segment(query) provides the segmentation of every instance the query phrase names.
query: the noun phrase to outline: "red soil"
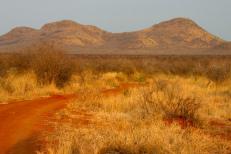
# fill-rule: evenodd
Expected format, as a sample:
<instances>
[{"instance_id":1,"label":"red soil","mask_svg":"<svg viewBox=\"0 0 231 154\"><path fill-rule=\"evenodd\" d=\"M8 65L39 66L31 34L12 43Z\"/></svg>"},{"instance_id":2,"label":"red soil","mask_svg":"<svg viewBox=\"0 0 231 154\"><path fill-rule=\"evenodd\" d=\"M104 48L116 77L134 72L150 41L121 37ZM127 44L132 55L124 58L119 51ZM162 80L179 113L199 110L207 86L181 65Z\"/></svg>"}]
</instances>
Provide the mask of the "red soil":
<instances>
[{"instance_id":1,"label":"red soil","mask_svg":"<svg viewBox=\"0 0 231 154\"><path fill-rule=\"evenodd\" d=\"M212 119L214 120L211 120L209 124L211 128L213 131L212 135L213 134L215 136L217 136L223 139L225 139L231 141L231 122L229 120L223 121L216 119Z\"/></svg>"},{"instance_id":2,"label":"red soil","mask_svg":"<svg viewBox=\"0 0 231 154\"><path fill-rule=\"evenodd\" d=\"M57 111L65 107L69 100L73 99L76 96L72 95L62 96L56 95L48 98L41 98L34 100L25 101L17 102L12 102L9 104L4 105L0 105L0 119L1 123L0 128L0 154L11 153L27 153L32 151L36 148L36 144L34 139L37 138L37 134L46 128L46 124L42 121Z\"/></svg>"},{"instance_id":3,"label":"red soil","mask_svg":"<svg viewBox=\"0 0 231 154\"><path fill-rule=\"evenodd\" d=\"M183 129L190 127L194 127L194 125L193 121L187 119L183 117L176 117L174 118L170 118L164 119L164 122L168 125L172 125L174 123L178 124Z\"/></svg>"},{"instance_id":4,"label":"red soil","mask_svg":"<svg viewBox=\"0 0 231 154\"><path fill-rule=\"evenodd\" d=\"M131 83L124 83L122 84L118 87L110 89L106 89L101 91L104 96L114 96L120 94L125 91L129 89L130 88L137 88L145 85L146 84Z\"/></svg>"},{"instance_id":5,"label":"red soil","mask_svg":"<svg viewBox=\"0 0 231 154\"><path fill-rule=\"evenodd\" d=\"M210 120L208 127L208 129L204 130L206 134L212 137L218 137L226 140L231 141L231 124L229 120L225 121L217 120L218 119L214 120ZM196 127L193 121L187 119L183 117L175 117L173 118L168 118L163 120L167 126L169 126L173 124L177 124L183 129L190 128L201 129L197 127Z\"/></svg>"},{"instance_id":6,"label":"red soil","mask_svg":"<svg viewBox=\"0 0 231 154\"><path fill-rule=\"evenodd\" d=\"M49 121L54 121L53 117L56 112L66 107L69 101L78 97L77 95L54 95L47 98L41 98L33 100L21 101L13 101L8 104L0 105L0 154L12 153L15 154L26 154L35 153L35 150L38 150L39 146L38 140L40 136L39 136L42 132L47 131L52 131L52 128L48 124ZM137 87L139 84L124 84L114 89L104 90L99 92L106 96L112 96L121 92L131 87ZM74 114L78 117L73 121L75 121L82 125L87 125L90 121L91 114L89 114L83 111L78 111L80 112ZM60 119L60 122L64 122L69 119Z\"/></svg>"}]
</instances>

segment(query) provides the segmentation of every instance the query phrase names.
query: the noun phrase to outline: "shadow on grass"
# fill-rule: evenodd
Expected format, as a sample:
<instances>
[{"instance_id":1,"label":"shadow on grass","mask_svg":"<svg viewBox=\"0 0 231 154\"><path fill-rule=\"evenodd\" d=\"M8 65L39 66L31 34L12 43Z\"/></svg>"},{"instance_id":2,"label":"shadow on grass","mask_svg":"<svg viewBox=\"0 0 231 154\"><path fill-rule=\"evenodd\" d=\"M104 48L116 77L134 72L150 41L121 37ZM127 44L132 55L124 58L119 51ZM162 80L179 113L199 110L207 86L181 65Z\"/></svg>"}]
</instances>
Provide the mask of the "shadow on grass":
<instances>
[{"instance_id":1,"label":"shadow on grass","mask_svg":"<svg viewBox=\"0 0 231 154\"><path fill-rule=\"evenodd\" d=\"M16 144L9 149L6 153L7 154L36 154L36 150L37 152L41 147L38 141L38 136L36 135L35 135L31 136L31 137L21 141Z\"/></svg>"}]
</instances>

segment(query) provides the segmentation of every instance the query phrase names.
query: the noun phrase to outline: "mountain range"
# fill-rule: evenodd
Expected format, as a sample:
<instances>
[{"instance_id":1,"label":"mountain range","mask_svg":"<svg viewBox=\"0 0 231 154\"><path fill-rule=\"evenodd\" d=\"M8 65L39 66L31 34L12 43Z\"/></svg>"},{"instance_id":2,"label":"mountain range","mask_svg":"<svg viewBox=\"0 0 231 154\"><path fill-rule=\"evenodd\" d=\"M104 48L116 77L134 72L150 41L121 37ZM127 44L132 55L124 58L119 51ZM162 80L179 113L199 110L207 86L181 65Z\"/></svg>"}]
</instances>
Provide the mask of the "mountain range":
<instances>
[{"instance_id":1,"label":"mountain range","mask_svg":"<svg viewBox=\"0 0 231 154\"><path fill-rule=\"evenodd\" d=\"M175 53L183 51L189 53L197 53L198 51L206 53L229 53L231 47L231 43L220 38L208 32L193 21L185 18L176 18L171 20L162 22L154 25L148 28L133 32L115 33L105 31L95 26L87 25L83 25L69 20L65 20L46 24L39 29L35 29L27 27L18 27L13 29L4 35L0 36L0 52L5 52L16 51L35 44L42 41L71 52L76 53L117 53L124 54L128 53L130 54L134 53L138 54L147 53Z\"/></svg>"}]
</instances>

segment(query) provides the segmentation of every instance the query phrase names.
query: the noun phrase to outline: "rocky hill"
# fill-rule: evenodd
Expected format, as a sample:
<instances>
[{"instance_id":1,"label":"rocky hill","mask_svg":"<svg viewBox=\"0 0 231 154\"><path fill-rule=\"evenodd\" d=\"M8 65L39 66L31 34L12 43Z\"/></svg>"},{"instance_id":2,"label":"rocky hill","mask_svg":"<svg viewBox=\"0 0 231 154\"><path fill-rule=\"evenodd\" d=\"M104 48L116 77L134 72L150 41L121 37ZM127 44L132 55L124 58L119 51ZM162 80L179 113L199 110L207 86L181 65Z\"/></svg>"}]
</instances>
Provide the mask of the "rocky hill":
<instances>
[{"instance_id":1,"label":"rocky hill","mask_svg":"<svg viewBox=\"0 0 231 154\"><path fill-rule=\"evenodd\" d=\"M118 33L114 33L108 32L94 26L87 25L83 25L72 21L67 20L56 22L50 23L45 25L40 29L36 29L25 27L19 27L12 30L6 34L0 37L0 50L10 51L11 50L16 50L35 43L42 41L53 44L58 47L67 48L78 48L85 49L83 48L94 49L105 49L109 50L118 49L123 49L126 53L126 49L143 49L141 50L150 49L208 49L223 46L227 42L209 33L202 28L193 21L189 19L181 18L177 18L168 21L162 22L146 29L138 31L132 32Z\"/></svg>"}]
</instances>

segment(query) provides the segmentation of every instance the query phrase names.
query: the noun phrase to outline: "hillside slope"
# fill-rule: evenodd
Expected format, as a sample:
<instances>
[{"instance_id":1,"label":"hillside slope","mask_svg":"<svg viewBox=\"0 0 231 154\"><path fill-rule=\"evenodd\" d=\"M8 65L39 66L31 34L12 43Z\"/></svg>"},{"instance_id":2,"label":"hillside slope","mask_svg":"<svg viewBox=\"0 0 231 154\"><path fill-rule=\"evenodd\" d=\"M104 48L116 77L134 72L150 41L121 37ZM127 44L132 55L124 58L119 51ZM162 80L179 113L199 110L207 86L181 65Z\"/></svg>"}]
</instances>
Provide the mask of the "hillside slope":
<instances>
[{"instance_id":1,"label":"hillside slope","mask_svg":"<svg viewBox=\"0 0 231 154\"><path fill-rule=\"evenodd\" d=\"M140 31L127 33L112 34L109 40L109 44L117 46L124 48L177 48L175 47L182 48L211 48L218 45L222 44L224 41L217 37L207 32L191 20L182 18L177 18L172 20L160 23L151 27Z\"/></svg>"},{"instance_id":2,"label":"hillside slope","mask_svg":"<svg viewBox=\"0 0 231 154\"><path fill-rule=\"evenodd\" d=\"M149 28L138 31L133 32L117 33L113 33L102 30L94 26L80 24L69 20L65 20L57 22L50 23L43 26L38 30L26 27L19 27L12 30L8 33L0 37L0 50L3 49L7 51L24 47L40 41L44 41L52 44L59 47L68 48L86 48L93 49L97 48L110 50L111 49L183 49L208 49L223 45L226 42L219 38L209 33L202 28L190 19L180 18L174 19L157 24Z\"/></svg>"}]
</instances>

